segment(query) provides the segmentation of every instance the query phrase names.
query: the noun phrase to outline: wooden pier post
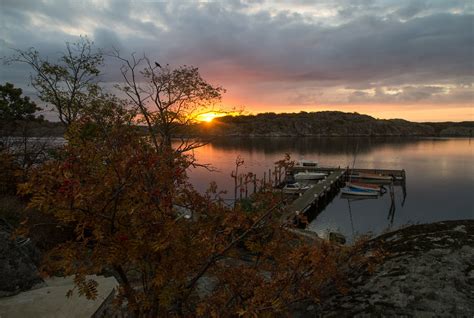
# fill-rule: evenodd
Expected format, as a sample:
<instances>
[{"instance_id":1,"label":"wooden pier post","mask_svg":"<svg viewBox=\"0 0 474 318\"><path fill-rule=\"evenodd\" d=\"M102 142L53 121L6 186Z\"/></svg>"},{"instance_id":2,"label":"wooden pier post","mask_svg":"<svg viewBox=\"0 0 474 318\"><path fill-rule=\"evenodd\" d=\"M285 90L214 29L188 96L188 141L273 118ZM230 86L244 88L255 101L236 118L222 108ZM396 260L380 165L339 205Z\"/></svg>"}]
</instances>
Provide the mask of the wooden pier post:
<instances>
[{"instance_id":1,"label":"wooden pier post","mask_svg":"<svg viewBox=\"0 0 474 318\"><path fill-rule=\"evenodd\" d=\"M257 185L256 174L253 174L253 193L255 194L257 190Z\"/></svg>"},{"instance_id":2,"label":"wooden pier post","mask_svg":"<svg viewBox=\"0 0 474 318\"><path fill-rule=\"evenodd\" d=\"M242 181L242 175L240 175L239 178L239 185L240 183L239 187L240 197L239 195L240 199L241 201L242 199L242 190L243 192L242 183L243 179Z\"/></svg>"},{"instance_id":3,"label":"wooden pier post","mask_svg":"<svg viewBox=\"0 0 474 318\"><path fill-rule=\"evenodd\" d=\"M406 183L406 174L405 170L402 170L402 178L403 178L401 186L402 186L402 191L403 195L402 206L404 205L406 198L407 194Z\"/></svg>"},{"instance_id":4,"label":"wooden pier post","mask_svg":"<svg viewBox=\"0 0 474 318\"><path fill-rule=\"evenodd\" d=\"M248 198L248 174L246 174L245 177L245 198Z\"/></svg>"},{"instance_id":5,"label":"wooden pier post","mask_svg":"<svg viewBox=\"0 0 474 318\"><path fill-rule=\"evenodd\" d=\"M278 184L277 167L275 165L274 170L274 186L276 187Z\"/></svg>"}]
</instances>

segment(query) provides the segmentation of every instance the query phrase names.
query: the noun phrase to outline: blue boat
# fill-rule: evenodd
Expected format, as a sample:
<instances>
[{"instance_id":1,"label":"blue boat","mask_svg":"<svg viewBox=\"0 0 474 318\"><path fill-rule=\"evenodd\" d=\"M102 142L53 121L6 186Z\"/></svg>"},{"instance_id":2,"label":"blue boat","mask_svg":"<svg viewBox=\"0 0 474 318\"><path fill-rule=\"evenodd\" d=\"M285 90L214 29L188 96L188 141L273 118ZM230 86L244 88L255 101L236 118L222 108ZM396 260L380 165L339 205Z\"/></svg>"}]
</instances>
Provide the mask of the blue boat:
<instances>
[{"instance_id":1,"label":"blue boat","mask_svg":"<svg viewBox=\"0 0 474 318\"><path fill-rule=\"evenodd\" d=\"M375 197L379 195L379 192L375 190L363 189L348 187L346 187L341 189L341 193L344 194L348 195L367 196Z\"/></svg>"}]
</instances>

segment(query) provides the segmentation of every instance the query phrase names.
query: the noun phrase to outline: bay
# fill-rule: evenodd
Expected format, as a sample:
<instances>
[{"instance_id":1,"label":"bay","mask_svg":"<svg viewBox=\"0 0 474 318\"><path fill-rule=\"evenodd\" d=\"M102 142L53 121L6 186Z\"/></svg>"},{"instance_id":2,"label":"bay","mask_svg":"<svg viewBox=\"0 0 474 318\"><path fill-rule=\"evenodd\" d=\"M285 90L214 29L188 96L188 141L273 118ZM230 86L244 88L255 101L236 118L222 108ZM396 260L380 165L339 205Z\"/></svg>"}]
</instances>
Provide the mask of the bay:
<instances>
[{"instance_id":1,"label":"bay","mask_svg":"<svg viewBox=\"0 0 474 318\"><path fill-rule=\"evenodd\" d=\"M404 201L401 187L395 187L395 212L389 216L391 200L388 193L377 200L367 200L349 201L338 196L309 224L308 229L314 231L323 236L328 230L341 232L350 240L359 235L369 233L377 234L411 224L428 223L436 221L474 218L474 142L468 138L349 138L345 137L317 138L308 137L296 138L267 137L265 138L233 138L217 139L194 151L198 162L211 164L217 171L211 172L201 168L190 171L190 180L199 191L204 191L211 181L216 181L220 188L228 191L226 198L230 200L233 196L233 180L230 175L235 166L235 160L239 155L244 161L244 165L240 168L240 172L254 172L261 178L264 172L273 167L275 161L282 159L287 152L296 160L303 158L315 160L322 166L332 166L351 167L355 157L355 168L405 169L407 178L406 183L407 196Z\"/></svg>"}]
</instances>

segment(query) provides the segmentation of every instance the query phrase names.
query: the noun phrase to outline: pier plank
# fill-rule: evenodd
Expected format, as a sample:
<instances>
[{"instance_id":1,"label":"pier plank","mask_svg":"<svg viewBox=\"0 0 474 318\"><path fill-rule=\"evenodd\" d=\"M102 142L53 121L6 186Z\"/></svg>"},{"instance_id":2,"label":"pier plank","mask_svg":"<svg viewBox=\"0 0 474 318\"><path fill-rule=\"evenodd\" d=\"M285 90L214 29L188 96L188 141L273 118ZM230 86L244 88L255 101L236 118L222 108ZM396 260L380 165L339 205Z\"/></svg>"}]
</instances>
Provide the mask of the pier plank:
<instances>
[{"instance_id":1,"label":"pier plank","mask_svg":"<svg viewBox=\"0 0 474 318\"><path fill-rule=\"evenodd\" d=\"M295 200L286 208L287 212L285 215L286 217L290 217L291 215L304 213L317 201L324 195L328 192L334 189L336 185L341 178L344 178L346 171L345 169L336 168L323 180L306 191L303 195L299 197Z\"/></svg>"}]
</instances>

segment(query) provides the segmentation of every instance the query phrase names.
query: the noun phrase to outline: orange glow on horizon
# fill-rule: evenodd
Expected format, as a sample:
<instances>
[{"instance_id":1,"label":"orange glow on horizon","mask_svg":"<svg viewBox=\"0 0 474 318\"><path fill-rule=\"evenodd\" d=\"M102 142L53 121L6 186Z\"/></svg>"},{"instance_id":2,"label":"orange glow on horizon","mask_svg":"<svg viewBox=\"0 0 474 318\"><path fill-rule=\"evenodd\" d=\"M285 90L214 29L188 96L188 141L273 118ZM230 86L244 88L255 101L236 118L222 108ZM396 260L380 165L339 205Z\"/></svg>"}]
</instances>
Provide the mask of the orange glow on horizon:
<instances>
[{"instance_id":1,"label":"orange glow on horizon","mask_svg":"<svg viewBox=\"0 0 474 318\"><path fill-rule=\"evenodd\" d=\"M383 104L331 104L309 105L292 105L275 102L277 103L270 105L260 102L241 101L237 98L225 98L225 104L230 105L243 105L244 114L254 114L271 112L276 113L298 113L302 111L307 112L334 111L349 112L349 113L356 112L360 114L368 115L380 119L402 119L414 122L442 122L451 121L455 122L468 121L474 121L474 105L464 104L457 105L453 104L438 105L440 104L417 104L405 105Z\"/></svg>"},{"instance_id":2,"label":"orange glow on horizon","mask_svg":"<svg viewBox=\"0 0 474 318\"><path fill-rule=\"evenodd\" d=\"M225 116L227 114L215 112L211 111L212 112L209 112L198 115L196 119L201 122L212 122L214 118L219 117Z\"/></svg>"}]
</instances>

